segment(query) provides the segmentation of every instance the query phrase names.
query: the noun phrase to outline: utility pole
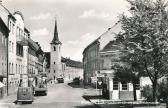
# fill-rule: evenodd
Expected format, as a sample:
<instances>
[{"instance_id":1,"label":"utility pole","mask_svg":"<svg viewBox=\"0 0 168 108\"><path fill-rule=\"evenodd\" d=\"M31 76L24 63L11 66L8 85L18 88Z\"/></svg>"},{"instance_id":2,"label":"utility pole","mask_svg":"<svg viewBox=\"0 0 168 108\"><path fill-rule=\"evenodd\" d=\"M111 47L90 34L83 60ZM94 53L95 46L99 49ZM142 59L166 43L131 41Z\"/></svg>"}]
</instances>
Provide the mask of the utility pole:
<instances>
[{"instance_id":1,"label":"utility pole","mask_svg":"<svg viewBox=\"0 0 168 108\"><path fill-rule=\"evenodd\" d=\"M9 34L8 32L7 41L7 51L6 49L7 53L7 96L9 95L9 89L8 91L9 87L8 86L9 86L8 81L9 83L9 79L8 66L8 60L9 62L8 58L9 60L8 47L9 47L8 44L8 38ZM2 0L1 1L2 3Z\"/></svg>"}]
</instances>

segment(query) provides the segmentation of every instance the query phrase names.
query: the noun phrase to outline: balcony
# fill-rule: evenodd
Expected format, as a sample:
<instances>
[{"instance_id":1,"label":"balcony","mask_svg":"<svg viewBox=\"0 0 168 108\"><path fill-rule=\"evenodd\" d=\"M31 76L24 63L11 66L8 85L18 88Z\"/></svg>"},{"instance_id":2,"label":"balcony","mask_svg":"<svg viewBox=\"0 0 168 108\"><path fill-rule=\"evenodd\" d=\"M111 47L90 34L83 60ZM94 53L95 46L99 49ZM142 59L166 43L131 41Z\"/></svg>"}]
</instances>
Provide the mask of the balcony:
<instances>
[{"instance_id":1,"label":"balcony","mask_svg":"<svg viewBox=\"0 0 168 108\"><path fill-rule=\"evenodd\" d=\"M22 35L17 35L16 38L16 42L21 45L26 46L28 45L28 42L26 38Z\"/></svg>"}]
</instances>

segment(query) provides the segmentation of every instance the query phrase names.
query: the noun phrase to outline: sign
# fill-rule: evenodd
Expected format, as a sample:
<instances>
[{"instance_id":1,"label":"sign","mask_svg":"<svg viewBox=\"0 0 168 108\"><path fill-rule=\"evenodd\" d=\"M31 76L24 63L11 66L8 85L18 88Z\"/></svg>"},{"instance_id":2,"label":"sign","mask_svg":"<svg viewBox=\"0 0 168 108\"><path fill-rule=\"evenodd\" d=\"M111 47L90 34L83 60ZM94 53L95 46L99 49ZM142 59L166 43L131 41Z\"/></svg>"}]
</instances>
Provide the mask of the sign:
<instances>
[{"instance_id":1,"label":"sign","mask_svg":"<svg viewBox=\"0 0 168 108\"><path fill-rule=\"evenodd\" d=\"M98 89L102 89L102 81L98 81L97 83L98 85Z\"/></svg>"}]
</instances>

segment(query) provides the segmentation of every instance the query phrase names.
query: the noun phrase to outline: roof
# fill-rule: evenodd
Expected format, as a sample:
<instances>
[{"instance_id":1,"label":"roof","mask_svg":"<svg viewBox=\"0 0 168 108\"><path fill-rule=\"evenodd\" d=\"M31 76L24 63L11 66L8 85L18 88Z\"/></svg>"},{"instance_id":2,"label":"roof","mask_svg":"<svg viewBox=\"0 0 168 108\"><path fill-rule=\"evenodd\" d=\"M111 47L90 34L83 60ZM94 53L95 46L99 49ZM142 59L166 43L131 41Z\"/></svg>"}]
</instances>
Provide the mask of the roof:
<instances>
[{"instance_id":1,"label":"roof","mask_svg":"<svg viewBox=\"0 0 168 108\"><path fill-rule=\"evenodd\" d=\"M68 58L61 57L61 62L66 64L66 66L78 68L83 68L83 63L79 61L72 60ZM50 52L45 52L45 54L44 52L47 64L47 68L50 68Z\"/></svg>"},{"instance_id":2,"label":"roof","mask_svg":"<svg viewBox=\"0 0 168 108\"><path fill-rule=\"evenodd\" d=\"M114 50L112 51L116 50L120 50L122 48L121 44L114 40L110 41L101 51L102 52L111 51Z\"/></svg>"},{"instance_id":3,"label":"roof","mask_svg":"<svg viewBox=\"0 0 168 108\"><path fill-rule=\"evenodd\" d=\"M62 44L59 39L58 35L57 26L57 22L55 20L55 24L54 35L53 39L50 44Z\"/></svg>"},{"instance_id":4,"label":"roof","mask_svg":"<svg viewBox=\"0 0 168 108\"><path fill-rule=\"evenodd\" d=\"M40 48L36 42L35 42L30 38L28 38L28 43L29 47L30 47L36 51Z\"/></svg>"},{"instance_id":5,"label":"roof","mask_svg":"<svg viewBox=\"0 0 168 108\"><path fill-rule=\"evenodd\" d=\"M47 64L46 68L50 68L50 52L44 52L44 55L46 59Z\"/></svg>"},{"instance_id":6,"label":"roof","mask_svg":"<svg viewBox=\"0 0 168 108\"><path fill-rule=\"evenodd\" d=\"M86 50L87 50L93 45L97 43L99 43L99 41L100 37L99 37L91 43L84 49L83 54L84 54Z\"/></svg>"},{"instance_id":7,"label":"roof","mask_svg":"<svg viewBox=\"0 0 168 108\"><path fill-rule=\"evenodd\" d=\"M9 33L9 29L8 28L4 22L1 18L0 16L0 26L4 26L5 32L6 30L8 34Z\"/></svg>"},{"instance_id":8,"label":"roof","mask_svg":"<svg viewBox=\"0 0 168 108\"><path fill-rule=\"evenodd\" d=\"M23 21L24 19L23 14L19 11L15 11L14 14L15 16L15 14L19 14L21 17Z\"/></svg>"},{"instance_id":9,"label":"roof","mask_svg":"<svg viewBox=\"0 0 168 108\"><path fill-rule=\"evenodd\" d=\"M26 28L24 28L24 30L26 33L30 33L30 31Z\"/></svg>"},{"instance_id":10,"label":"roof","mask_svg":"<svg viewBox=\"0 0 168 108\"><path fill-rule=\"evenodd\" d=\"M66 64L66 66L78 68L83 68L83 63L79 61L71 60L70 58L66 58L62 57L61 59L61 63L62 62Z\"/></svg>"},{"instance_id":11,"label":"roof","mask_svg":"<svg viewBox=\"0 0 168 108\"><path fill-rule=\"evenodd\" d=\"M91 43L84 49L83 54L84 54L87 49L88 49L97 42L101 43L100 44L100 47L104 47L103 45L106 45L109 41L113 39L114 41L114 35L117 33L114 33L119 31L121 26L120 25L120 21L118 21L118 22L114 24L110 29L109 27L107 31L106 31ZM100 50L101 48L98 49Z\"/></svg>"},{"instance_id":12,"label":"roof","mask_svg":"<svg viewBox=\"0 0 168 108\"><path fill-rule=\"evenodd\" d=\"M2 20L3 20L7 27L8 27L8 20L10 17L13 21L17 21L16 20L12 13L5 7L1 4L0 3L0 8L1 12L0 16Z\"/></svg>"}]
</instances>

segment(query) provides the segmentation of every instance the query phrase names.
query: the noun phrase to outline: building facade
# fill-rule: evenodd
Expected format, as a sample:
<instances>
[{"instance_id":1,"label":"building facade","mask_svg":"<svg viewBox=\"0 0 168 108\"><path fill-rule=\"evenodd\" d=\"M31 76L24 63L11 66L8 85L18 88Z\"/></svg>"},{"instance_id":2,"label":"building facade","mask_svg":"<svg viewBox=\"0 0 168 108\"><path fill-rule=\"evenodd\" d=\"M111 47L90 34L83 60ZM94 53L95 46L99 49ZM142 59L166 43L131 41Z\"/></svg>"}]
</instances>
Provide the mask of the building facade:
<instances>
[{"instance_id":1,"label":"building facade","mask_svg":"<svg viewBox=\"0 0 168 108\"><path fill-rule=\"evenodd\" d=\"M74 78L78 78L83 79L83 66L82 62L71 60L70 58L66 58L62 57L61 62L62 62L62 66L63 74L65 81L70 82L68 81L72 81Z\"/></svg>"},{"instance_id":2,"label":"building facade","mask_svg":"<svg viewBox=\"0 0 168 108\"><path fill-rule=\"evenodd\" d=\"M16 65L15 69L16 67L16 71L15 75L16 73L18 80L18 85L23 87L27 87L28 85L27 67L28 55L27 57L28 49L28 41L27 43L28 36L26 31L25 33L24 18L21 12L17 11L15 13L14 11L14 16L16 19L15 26L16 42ZM13 64L10 65L13 67Z\"/></svg>"},{"instance_id":3,"label":"building facade","mask_svg":"<svg viewBox=\"0 0 168 108\"><path fill-rule=\"evenodd\" d=\"M115 72L112 67L116 64L118 64L122 65L121 61L120 63L119 61L121 56L123 56L121 52L120 52L121 50L124 51L123 47L119 43L114 40L112 41L111 41L99 52L100 58L101 64L100 62L101 67L100 68L100 74L103 76L104 80L103 84L105 85L103 89L106 89L104 93L105 95L108 94L108 99L115 100L134 100L133 93L133 87L132 83L122 83L115 78L114 73ZM141 92L140 88L142 84L142 80L139 79L138 83L136 85L136 90L137 100L141 100L142 99Z\"/></svg>"},{"instance_id":4,"label":"building facade","mask_svg":"<svg viewBox=\"0 0 168 108\"><path fill-rule=\"evenodd\" d=\"M101 51L105 46L110 41L115 39L115 34L119 32L120 32L121 28L121 24L120 23L116 23L113 27L110 28L100 36L94 41L85 48L83 52L83 60L84 76L84 83L87 84L95 84L96 82L96 75L97 73L100 69L100 61L101 63L99 56L100 49Z\"/></svg>"},{"instance_id":5,"label":"building facade","mask_svg":"<svg viewBox=\"0 0 168 108\"><path fill-rule=\"evenodd\" d=\"M24 25L24 19L22 13L18 11L14 12L13 14L1 4L0 7L0 16L10 31L9 33L8 44L8 64L8 69L9 77L8 75L9 81L8 85L9 87L9 92L14 93L12 92L16 92L18 86L27 86L27 78L26 73L27 75L27 68L26 70L27 64L27 56L26 52L28 48L26 40L27 36L24 30L25 26Z\"/></svg>"},{"instance_id":6,"label":"building facade","mask_svg":"<svg viewBox=\"0 0 168 108\"><path fill-rule=\"evenodd\" d=\"M6 39L7 38L2 38L3 40L3 45L8 44L8 55L7 59L4 55L5 54L0 54L2 56L3 60L2 62L6 62L4 61L7 60L8 57L8 63L3 65L7 65L8 64L8 84L7 83L9 90L9 94L14 93L16 93L17 89L19 86L26 87L28 86L29 75L32 74L38 74L39 70L41 72L43 69L43 51L41 51L39 44L30 39L30 33L28 29L25 26L23 14L19 11L15 11L13 14L5 7L1 4L0 5L0 17L1 19L9 30L8 41L4 39ZM5 69L3 69L3 72L5 72ZM6 83L7 81L3 81ZM1 52L5 53L4 51Z\"/></svg>"},{"instance_id":7,"label":"building facade","mask_svg":"<svg viewBox=\"0 0 168 108\"><path fill-rule=\"evenodd\" d=\"M1 18L0 19L0 86L1 84L0 89L0 98L4 96L6 93L6 87L2 85L6 85L7 75L7 66L8 68L7 63L8 55L7 57L8 51L7 45L9 30Z\"/></svg>"},{"instance_id":8,"label":"building facade","mask_svg":"<svg viewBox=\"0 0 168 108\"><path fill-rule=\"evenodd\" d=\"M57 22L55 22L54 36L53 39L50 44L50 70L49 77L54 80L56 80L56 78L61 77L63 77L62 69L61 58L61 48L62 44L59 39L58 35L57 26Z\"/></svg>"}]
</instances>

